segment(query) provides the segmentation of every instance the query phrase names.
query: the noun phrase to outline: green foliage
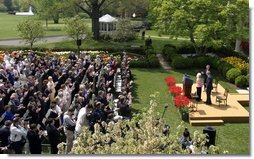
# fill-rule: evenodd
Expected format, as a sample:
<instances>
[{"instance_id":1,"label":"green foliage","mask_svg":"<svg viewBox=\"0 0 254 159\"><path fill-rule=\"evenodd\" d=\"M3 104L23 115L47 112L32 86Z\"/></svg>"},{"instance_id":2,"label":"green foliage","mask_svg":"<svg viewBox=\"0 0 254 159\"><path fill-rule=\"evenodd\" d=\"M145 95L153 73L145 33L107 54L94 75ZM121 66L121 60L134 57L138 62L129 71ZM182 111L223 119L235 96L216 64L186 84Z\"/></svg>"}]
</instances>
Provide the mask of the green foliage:
<instances>
[{"instance_id":1,"label":"green foliage","mask_svg":"<svg viewBox=\"0 0 254 159\"><path fill-rule=\"evenodd\" d=\"M30 44L30 49L32 49L33 43L37 41L42 37L44 36L44 32L43 27L41 22L36 21L32 19L26 19L17 25L17 29L19 33L19 36L24 39L26 43Z\"/></svg>"},{"instance_id":2,"label":"green foliage","mask_svg":"<svg viewBox=\"0 0 254 159\"><path fill-rule=\"evenodd\" d=\"M152 1L152 6L153 18L156 22L155 26L159 31L164 32L176 37L183 36L187 35L195 49L195 52L200 54L205 53L207 48L212 46L217 47L224 43L223 42L222 38L225 34L224 21L222 21L218 14L222 8L222 4L220 1L208 0L163 0L161 1Z\"/></svg>"},{"instance_id":3,"label":"green foliage","mask_svg":"<svg viewBox=\"0 0 254 159\"><path fill-rule=\"evenodd\" d=\"M189 58L185 58L180 56L176 57L172 60L172 67L175 69L184 69L189 68L193 66L193 60Z\"/></svg>"},{"instance_id":4,"label":"green foliage","mask_svg":"<svg viewBox=\"0 0 254 159\"><path fill-rule=\"evenodd\" d=\"M249 1L247 0L234 0L232 1L227 1L223 2L225 3L220 13L219 12L219 16L223 17L225 22L224 25L226 28L227 33L226 33L224 38L228 45L232 42L233 42L237 39L242 40L248 40L249 38Z\"/></svg>"},{"instance_id":5,"label":"green foliage","mask_svg":"<svg viewBox=\"0 0 254 159\"><path fill-rule=\"evenodd\" d=\"M235 80L235 85L238 87L244 87L249 85L248 82L247 78L245 77L247 76L242 75L238 76Z\"/></svg>"},{"instance_id":6,"label":"green foliage","mask_svg":"<svg viewBox=\"0 0 254 159\"><path fill-rule=\"evenodd\" d=\"M230 64L222 60L218 60L217 63L217 69L225 78L226 76L226 74L229 69L233 68L234 67Z\"/></svg>"},{"instance_id":7,"label":"green foliage","mask_svg":"<svg viewBox=\"0 0 254 159\"><path fill-rule=\"evenodd\" d=\"M42 18L49 19L53 19L54 21L54 23L58 23L60 16L61 12L64 10L63 5L67 3L60 0L34 0L33 3L36 9L36 13ZM71 6L68 7L71 8ZM65 14L65 13L66 12L62 13Z\"/></svg>"},{"instance_id":8,"label":"green foliage","mask_svg":"<svg viewBox=\"0 0 254 159\"><path fill-rule=\"evenodd\" d=\"M168 62L172 62L172 58L173 59L177 56L179 56L177 53L176 47L172 45L168 44L166 45L165 45L162 51L162 54L164 57Z\"/></svg>"},{"instance_id":9,"label":"green foliage","mask_svg":"<svg viewBox=\"0 0 254 159\"><path fill-rule=\"evenodd\" d=\"M68 36L72 38L73 40L84 39L89 37L88 27L86 23L77 15L78 16L72 17L74 18L69 18L65 20L65 30Z\"/></svg>"},{"instance_id":10,"label":"green foliage","mask_svg":"<svg viewBox=\"0 0 254 159\"><path fill-rule=\"evenodd\" d=\"M246 75L247 83L249 86L250 75L251 74L248 74Z\"/></svg>"},{"instance_id":11,"label":"green foliage","mask_svg":"<svg viewBox=\"0 0 254 159\"><path fill-rule=\"evenodd\" d=\"M159 60L158 59L156 55L152 54L153 55L149 55L147 59L141 58L140 58L136 60L132 60L130 63L130 67L133 68L159 68L160 66Z\"/></svg>"},{"instance_id":12,"label":"green foliage","mask_svg":"<svg viewBox=\"0 0 254 159\"><path fill-rule=\"evenodd\" d=\"M250 67L248 62L245 61L240 58L232 56L228 57L222 59L224 60L228 63L233 65L234 67L240 69L238 70L242 70L241 71L245 76L249 71L249 67Z\"/></svg>"},{"instance_id":13,"label":"green foliage","mask_svg":"<svg viewBox=\"0 0 254 159\"><path fill-rule=\"evenodd\" d=\"M196 52L195 48L192 43L183 43L182 45L177 47L177 53L180 54L192 54Z\"/></svg>"},{"instance_id":14,"label":"green foliage","mask_svg":"<svg viewBox=\"0 0 254 159\"><path fill-rule=\"evenodd\" d=\"M133 40L136 38L136 34L135 32L132 28L132 27L131 23L129 19L120 19L117 24L117 30L112 34L112 38L114 41L121 42L125 42Z\"/></svg>"},{"instance_id":15,"label":"green foliage","mask_svg":"<svg viewBox=\"0 0 254 159\"><path fill-rule=\"evenodd\" d=\"M0 12L6 12L7 10L7 8L4 4L0 3Z\"/></svg>"},{"instance_id":16,"label":"green foliage","mask_svg":"<svg viewBox=\"0 0 254 159\"><path fill-rule=\"evenodd\" d=\"M3 4L4 4L7 9L7 11L12 11L13 7L12 9L13 5L12 7L12 0L4 0Z\"/></svg>"},{"instance_id":17,"label":"green foliage","mask_svg":"<svg viewBox=\"0 0 254 159\"><path fill-rule=\"evenodd\" d=\"M241 71L239 69L235 68L231 68L231 69L227 71L226 75L226 79L233 83L234 83L236 78L241 75Z\"/></svg>"},{"instance_id":18,"label":"green foliage","mask_svg":"<svg viewBox=\"0 0 254 159\"><path fill-rule=\"evenodd\" d=\"M208 63L209 65L209 57L207 56L200 56L198 57L194 57L193 60L194 60L193 65L198 68L204 68Z\"/></svg>"}]
</instances>

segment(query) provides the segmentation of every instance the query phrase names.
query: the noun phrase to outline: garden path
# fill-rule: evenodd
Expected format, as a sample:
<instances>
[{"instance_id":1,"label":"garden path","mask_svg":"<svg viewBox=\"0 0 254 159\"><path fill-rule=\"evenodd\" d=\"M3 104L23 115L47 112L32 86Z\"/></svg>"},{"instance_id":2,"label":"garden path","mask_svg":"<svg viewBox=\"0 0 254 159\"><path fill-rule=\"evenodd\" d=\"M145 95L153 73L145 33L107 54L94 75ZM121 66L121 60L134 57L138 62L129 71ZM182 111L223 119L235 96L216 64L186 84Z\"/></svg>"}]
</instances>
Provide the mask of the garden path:
<instances>
[{"instance_id":1,"label":"garden path","mask_svg":"<svg viewBox=\"0 0 254 159\"><path fill-rule=\"evenodd\" d=\"M39 41L34 44L43 44L48 43L59 42L67 40L70 40L70 38L66 36L62 36L63 35L59 36L50 36L44 37ZM20 39L12 39L0 40L0 46L23 46L25 45L25 41L24 43L23 39L19 38Z\"/></svg>"},{"instance_id":2,"label":"garden path","mask_svg":"<svg viewBox=\"0 0 254 159\"><path fill-rule=\"evenodd\" d=\"M171 70L171 68L163 57L159 52L157 55L157 56L161 65L163 68L164 69L168 71L169 70Z\"/></svg>"}]
</instances>

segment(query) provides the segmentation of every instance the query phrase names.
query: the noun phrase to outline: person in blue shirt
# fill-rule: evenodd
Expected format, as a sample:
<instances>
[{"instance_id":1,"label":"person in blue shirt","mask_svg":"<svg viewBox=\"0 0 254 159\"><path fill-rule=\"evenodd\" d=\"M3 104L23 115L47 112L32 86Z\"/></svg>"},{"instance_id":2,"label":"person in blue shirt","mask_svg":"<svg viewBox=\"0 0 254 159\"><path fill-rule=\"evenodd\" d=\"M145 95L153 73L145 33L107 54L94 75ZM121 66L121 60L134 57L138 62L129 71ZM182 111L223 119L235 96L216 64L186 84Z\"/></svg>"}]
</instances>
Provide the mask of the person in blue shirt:
<instances>
[{"instance_id":1,"label":"person in blue shirt","mask_svg":"<svg viewBox=\"0 0 254 159\"><path fill-rule=\"evenodd\" d=\"M14 114L11 110L11 107L8 105L5 106L5 111L1 117L0 118L0 122L4 121L2 122L4 122L8 120L12 121L14 118Z\"/></svg>"}]
</instances>

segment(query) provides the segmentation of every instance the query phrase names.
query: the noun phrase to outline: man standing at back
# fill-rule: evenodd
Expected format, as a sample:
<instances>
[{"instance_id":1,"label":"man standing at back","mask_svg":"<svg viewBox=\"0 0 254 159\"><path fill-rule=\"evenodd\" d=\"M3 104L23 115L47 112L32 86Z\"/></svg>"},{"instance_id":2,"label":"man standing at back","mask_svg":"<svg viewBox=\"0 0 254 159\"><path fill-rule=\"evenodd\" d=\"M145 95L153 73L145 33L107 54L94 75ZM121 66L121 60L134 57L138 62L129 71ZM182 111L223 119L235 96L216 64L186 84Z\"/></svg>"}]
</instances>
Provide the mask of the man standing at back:
<instances>
[{"instance_id":1,"label":"man standing at back","mask_svg":"<svg viewBox=\"0 0 254 159\"><path fill-rule=\"evenodd\" d=\"M12 123L10 120L6 120L8 121L5 121L5 125L0 129L0 143L1 141L0 146L0 147L4 147L9 145L10 130L10 127Z\"/></svg>"},{"instance_id":2,"label":"man standing at back","mask_svg":"<svg viewBox=\"0 0 254 159\"><path fill-rule=\"evenodd\" d=\"M213 79L210 71L207 71L206 75L207 73L206 88L207 99L205 103L208 105L209 105L213 104L211 102L211 92L213 88Z\"/></svg>"}]
</instances>

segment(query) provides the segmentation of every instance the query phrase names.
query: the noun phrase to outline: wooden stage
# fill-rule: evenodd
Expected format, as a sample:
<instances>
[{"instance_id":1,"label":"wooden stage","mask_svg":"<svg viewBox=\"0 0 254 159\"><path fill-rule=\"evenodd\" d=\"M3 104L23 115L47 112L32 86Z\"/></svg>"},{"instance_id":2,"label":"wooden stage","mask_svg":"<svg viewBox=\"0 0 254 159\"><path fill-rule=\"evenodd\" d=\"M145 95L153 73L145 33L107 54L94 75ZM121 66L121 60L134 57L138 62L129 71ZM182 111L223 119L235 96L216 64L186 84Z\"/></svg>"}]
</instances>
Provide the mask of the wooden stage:
<instances>
[{"instance_id":1,"label":"wooden stage","mask_svg":"<svg viewBox=\"0 0 254 159\"><path fill-rule=\"evenodd\" d=\"M216 94L215 90L212 90L211 101L212 99L212 105L207 105L204 103L206 100L206 92L203 92L203 87L202 90L201 101L197 103L197 111L193 112L189 112L189 119L190 125L221 125L225 123L248 123L249 121L249 112L240 104L248 105L249 103L249 94L245 94L231 93L228 94L227 105L223 103L219 104L220 103L216 103L216 96L218 95L222 95L224 92L224 88L219 84L218 83L217 92ZM196 92L196 86L194 83L192 86L192 93ZM180 84L176 84L181 87L184 85ZM196 102L193 98L191 101L195 103Z\"/></svg>"}]
</instances>

